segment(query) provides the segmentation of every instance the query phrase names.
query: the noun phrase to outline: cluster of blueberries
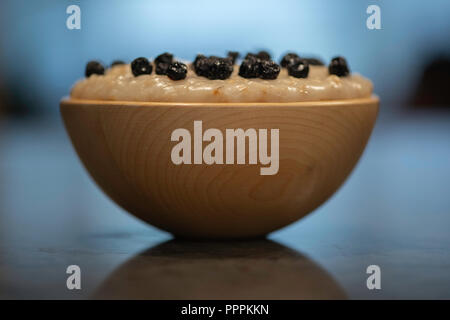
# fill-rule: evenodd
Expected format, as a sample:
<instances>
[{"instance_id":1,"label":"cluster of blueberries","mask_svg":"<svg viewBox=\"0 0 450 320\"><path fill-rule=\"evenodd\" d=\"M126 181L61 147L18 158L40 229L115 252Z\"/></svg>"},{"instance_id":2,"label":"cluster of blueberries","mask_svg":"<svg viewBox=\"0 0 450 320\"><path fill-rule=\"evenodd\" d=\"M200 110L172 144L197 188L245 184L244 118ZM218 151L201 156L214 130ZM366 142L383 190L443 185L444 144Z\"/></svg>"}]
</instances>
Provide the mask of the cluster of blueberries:
<instances>
[{"instance_id":1,"label":"cluster of blueberries","mask_svg":"<svg viewBox=\"0 0 450 320\"><path fill-rule=\"evenodd\" d=\"M280 65L271 60L270 54L265 51L261 51L257 53L248 53L244 58L239 68L239 76L247 78L276 79L280 73L281 67L287 69L289 75L296 78L307 78L309 73L309 65L324 65L322 61L314 58L301 58L295 53L288 53L281 58ZM233 71L233 67L236 61L239 56L238 52L231 51L224 57L197 55L192 65L196 74L203 77L213 80L219 79L223 80L229 78ZM163 53L155 58L153 63L155 66L155 73L159 75L166 75L173 80L181 80L185 78L188 70L186 64L174 60L172 54L168 53ZM134 76L146 74L151 74L153 70L153 64L146 58L140 57L135 59L131 63L131 70ZM331 61L328 67L329 73L342 77L347 76L350 72L345 58L341 57L335 57ZM97 61L91 61L86 65L85 75L88 77L93 74L104 74L105 69L103 65ZM114 61L111 66L119 65L125 63L122 61Z\"/></svg>"}]
</instances>

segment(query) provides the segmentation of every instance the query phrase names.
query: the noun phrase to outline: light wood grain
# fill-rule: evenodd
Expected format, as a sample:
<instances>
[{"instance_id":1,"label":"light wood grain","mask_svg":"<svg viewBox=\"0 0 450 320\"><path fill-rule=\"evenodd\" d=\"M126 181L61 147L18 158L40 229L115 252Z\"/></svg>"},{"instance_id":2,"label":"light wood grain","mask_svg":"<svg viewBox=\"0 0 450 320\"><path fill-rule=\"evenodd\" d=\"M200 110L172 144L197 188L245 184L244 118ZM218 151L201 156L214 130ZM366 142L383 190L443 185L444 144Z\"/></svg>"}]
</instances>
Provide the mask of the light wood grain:
<instances>
[{"instance_id":1,"label":"light wood grain","mask_svg":"<svg viewBox=\"0 0 450 320\"><path fill-rule=\"evenodd\" d=\"M316 208L331 196L345 180L362 154L375 122L378 110L378 98L372 97L365 99L298 103L206 104L158 103L67 100L61 101L61 111L67 130L79 156L92 177L115 202L137 217L155 226L179 236L194 238L241 238L262 236L301 218ZM174 165L170 160L171 149L177 143L170 141L171 132L178 128L192 129L194 120L202 120L204 128L217 128L224 132L228 128L280 129L280 164L278 175L260 176L260 165Z\"/></svg>"}]
</instances>

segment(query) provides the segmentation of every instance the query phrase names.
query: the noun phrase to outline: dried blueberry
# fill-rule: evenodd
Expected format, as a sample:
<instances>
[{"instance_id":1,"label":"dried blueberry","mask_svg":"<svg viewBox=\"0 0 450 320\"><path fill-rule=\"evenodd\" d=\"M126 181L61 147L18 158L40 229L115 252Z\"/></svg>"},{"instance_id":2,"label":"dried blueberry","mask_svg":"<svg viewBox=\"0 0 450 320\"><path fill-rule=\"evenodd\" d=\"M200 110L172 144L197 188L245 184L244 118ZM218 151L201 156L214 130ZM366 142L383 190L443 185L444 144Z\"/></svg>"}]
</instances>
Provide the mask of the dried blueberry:
<instances>
[{"instance_id":1,"label":"dried blueberry","mask_svg":"<svg viewBox=\"0 0 450 320\"><path fill-rule=\"evenodd\" d=\"M328 67L329 73L329 74L333 74L338 76L340 77L347 76L350 72L346 61L345 58L341 57L336 57L331 60L331 61Z\"/></svg>"},{"instance_id":2,"label":"dried blueberry","mask_svg":"<svg viewBox=\"0 0 450 320\"><path fill-rule=\"evenodd\" d=\"M259 51L257 55L255 56L261 60L270 60L271 58L270 54L266 51L262 50L264 51Z\"/></svg>"},{"instance_id":3,"label":"dried blueberry","mask_svg":"<svg viewBox=\"0 0 450 320\"><path fill-rule=\"evenodd\" d=\"M244 60L253 59L259 59L257 54L251 53L247 53L245 57L244 56Z\"/></svg>"},{"instance_id":4,"label":"dried blueberry","mask_svg":"<svg viewBox=\"0 0 450 320\"><path fill-rule=\"evenodd\" d=\"M198 76L202 76L207 78L211 80L215 80L219 79L223 80L228 78L232 74L233 70L233 64L231 58L222 58L214 56L206 57L199 54L193 63L195 71Z\"/></svg>"},{"instance_id":5,"label":"dried blueberry","mask_svg":"<svg viewBox=\"0 0 450 320\"><path fill-rule=\"evenodd\" d=\"M294 62L288 65L287 70L288 68L288 74L296 78L306 78L308 77L309 69L309 64L307 60L303 59L299 59Z\"/></svg>"},{"instance_id":6,"label":"dried blueberry","mask_svg":"<svg viewBox=\"0 0 450 320\"><path fill-rule=\"evenodd\" d=\"M125 62L121 60L115 60L111 63L111 67L118 66L116 65L121 65L125 64Z\"/></svg>"},{"instance_id":7,"label":"dried blueberry","mask_svg":"<svg viewBox=\"0 0 450 320\"><path fill-rule=\"evenodd\" d=\"M157 65L159 63L164 63L169 64L173 62L173 55L169 53L166 52L156 57L154 61L155 65Z\"/></svg>"},{"instance_id":8,"label":"dried blueberry","mask_svg":"<svg viewBox=\"0 0 450 320\"><path fill-rule=\"evenodd\" d=\"M143 57L139 57L132 61L131 66L131 68L133 75L137 77L137 76L147 74L151 74L153 68L149 61L147 59Z\"/></svg>"},{"instance_id":9,"label":"dried blueberry","mask_svg":"<svg viewBox=\"0 0 450 320\"><path fill-rule=\"evenodd\" d=\"M96 61L89 61L86 66L85 71L85 75L86 77L90 77L93 74L103 75L105 70L103 66L100 62Z\"/></svg>"},{"instance_id":10,"label":"dried blueberry","mask_svg":"<svg viewBox=\"0 0 450 320\"><path fill-rule=\"evenodd\" d=\"M195 59L192 64L194 68L197 74L196 68L197 70L197 66L199 62L200 61L207 58L207 57L201 54L198 54L195 58Z\"/></svg>"},{"instance_id":11,"label":"dried blueberry","mask_svg":"<svg viewBox=\"0 0 450 320\"><path fill-rule=\"evenodd\" d=\"M244 59L255 58L261 60L270 60L271 58L270 54L266 51L259 51L259 52L255 54L256 53L247 53L247 54L244 58Z\"/></svg>"},{"instance_id":12,"label":"dried blueberry","mask_svg":"<svg viewBox=\"0 0 450 320\"><path fill-rule=\"evenodd\" d=\"M305 60L310 64L308 65L319 66L323 66L324 64L325 63L321 60L317 58L304 58L304 60Z\"/></svg>"},{"instance_id":13,"label":"dried blueberry","mask_svg":"<svg viewBox=\"0 0 450 320\"><path fill-rule=\"evenodd\" d=\"M289 64L291 64L297 61L298 61L299 57L296 53L288 53L281 59L280 63L281 67L283 67L287 68Z\"/></svg>"},{"instance_id":14,"label":"dried blueberry","mask_svg":"<svg viewBox=\"0 0 450 320\"><path fill-rule=\"evenodd\" d=\"M233 67L232 60L225 58L210 58L211 62L210 61L210 66L208 74L208 79L213 80L219 79L222 80L229 78L233 71Z\"/></svg>"},{"instance_id":15,"label":"dried blueberry","mask_svg":"<svg viewBox=\"0 0 450 320\"><path fill-rule=\"evenodd\" d=\"M224 58L221 58L226 61L228 63L232 65L234 65L234 62L232 57L228 57L228 56Z\"/></svg>"},{"instance_id":16,"label":"dried blueberry","mask_svg":"<svg viewBox=\"0 0 450 320\"><path fill-rule=\"evenodd\" d=\"M260 60L252 56L247 55L247 58L243 60L240 66L239 71L239 75L244 78L258 78L260 74Z\"/></svg>"},{"instance_id":17,"label":"dried blueberry","mask_svg":"<svg viewBox=\"0 0 450 320\"><path fill-rule=\"evenodd\" d=\"M161 62L155 64L155 73L159 75L165 75L167 74L167 70L170 64Z\"/></svg>"},{"instance_id":18,"label":"dried blueberry","mask_svg":"<svg viewBox=\"0 0 450 320\"><path fill-rule=\"evenodd\" d=\"M167 70L169 66L173 61L173 55L169 53L166 52L156 57L154 61L155 67L155 73L159 75L165 75L167 74Z\"/></svg>"},{"instance_id":19,"label":"dried blueberry","mask_svg":"<svg viewBox=\"0 0 450 320\"><path fill-rule=\"evenodd\" d=\"M264 60L259 63L259 77L262 79L276 79L278 76L280 72L280 66L274 62L269 60Z\"/></svg>"},{"instance_id":20,"label":"dried blueberry","mask_svg":"<svg viewBox=\"0 0 450 320\"><path fill-rule=\"evenodd\" d=\"M197 75L199 76L208 77L211 61L210 59L205 57L206 56L197 56L196 60L194 62L194 69Z\"/></svg>"},{"instance_id":21,"label":"dried blueberry","mask_svg":"<svg viewBox=\"0 0 450 320\"><path fill-rule=\"evenodd\" d=\"M167 71L167 76L172 80L181 80L185 78L186 78L187 71L187 67L184 63L178 62L173 62L168 66Z\"/></svg>"},{"instance_id":22,"label":"dried blueberry","mask_svg":"<svg viewBox=\"0 0 450 320\"><path fill-rule=\"evenodd\" d=\"M235 63L239 56L239 52L234 51L230 51L227 53L227 57L230 58L231 58L233 64L235 64Z\"/></svg>"}]
</instances>

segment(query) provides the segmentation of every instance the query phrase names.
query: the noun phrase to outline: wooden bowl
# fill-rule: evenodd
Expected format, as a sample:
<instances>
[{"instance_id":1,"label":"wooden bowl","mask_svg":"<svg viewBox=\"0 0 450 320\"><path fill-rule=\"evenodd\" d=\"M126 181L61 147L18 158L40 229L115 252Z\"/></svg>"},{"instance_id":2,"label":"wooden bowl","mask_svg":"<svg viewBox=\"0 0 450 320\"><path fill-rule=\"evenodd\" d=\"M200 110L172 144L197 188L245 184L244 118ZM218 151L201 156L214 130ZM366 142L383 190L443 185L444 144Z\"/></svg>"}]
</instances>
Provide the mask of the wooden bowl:
<instances>
[{"instance_id":1,"label":"wooden bowl","mask_svg":"<svg viewBox=\"0 0 450 320\"><path fill-rule=\"evenodd\" d=\"M135 216L157 227L170 232L179 237L228 239L264 236L305 216L324 202L334 193L347 177L363 152L376 120L379 100L375 97L360 99L290 103L169 103L100 101L67 99L61 102L61 111L67 131L80 158L91 175L99 185L116 203ZM279 168L276 174L262 175L260 169L268 165L249 163L250 152L258 154L254 149L245 148L245 164L205 164L198 150L192 150L192 159L197 151L201 164L174 164L171 156L173 147L180 142L170 140L174 130L183 128L189 130L194 141L193 122L201 120L204 131L210 128L220 129L224 137L223 159L230 152L225 147L226 129L267 129L270 142L270 130L279 129ZM203 141L203 148L210 143ZM259 134L258 142L264 138ZM247 148L251 143L246 139Z\"/></svg>"}]
</instances>

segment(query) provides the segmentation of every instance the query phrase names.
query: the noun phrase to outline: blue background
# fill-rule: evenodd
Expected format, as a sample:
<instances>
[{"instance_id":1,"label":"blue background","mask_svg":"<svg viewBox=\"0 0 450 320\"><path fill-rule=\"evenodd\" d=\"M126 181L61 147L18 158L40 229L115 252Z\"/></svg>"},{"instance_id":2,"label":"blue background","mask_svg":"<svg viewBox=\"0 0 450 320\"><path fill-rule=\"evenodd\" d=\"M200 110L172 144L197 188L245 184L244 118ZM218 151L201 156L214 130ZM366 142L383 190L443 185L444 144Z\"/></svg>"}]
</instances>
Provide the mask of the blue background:
<instances>
[{"instance_id":1,"label":"blue background","mask_svg":"<svg viewBox=\"0 0 450 320\"><path fill-rule=\"evenodd\" d=\"M328 61L332 56L341 55L347 57L352 70L359 72L373 80L376 93L380 95L384 103L393 103L392 107L381 112L388 112L409 101L425 65L431 59L437 56L450 54L450 1L436 0L425 3L421 1L337 1L323 0L293 1L233 1L119 1L115 0L79 1L32 1L2 0L0 14L0 88L7 92L6 97L14 101L19 95L21 103L31 110L51 114L58 114L58 103L61 97L68 94L71 87L76 80L82 77L86 61L97 59L108 63L117 58L131 60L138 56L153 57L162 52L168 51L183 59L191 59L198 53L222 55L228 50L249 51L268 49L277 60L286 50L294 50L302 54L315 54ZM366 7L375 3L381 7L382 30L368 30L366 26ZM66 25L66 7L75 3L81 7L81 30L67 30Z\"/></svg>"}]
</instances>

